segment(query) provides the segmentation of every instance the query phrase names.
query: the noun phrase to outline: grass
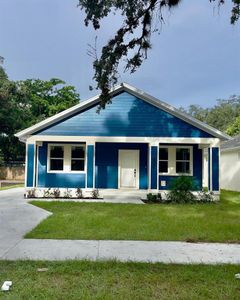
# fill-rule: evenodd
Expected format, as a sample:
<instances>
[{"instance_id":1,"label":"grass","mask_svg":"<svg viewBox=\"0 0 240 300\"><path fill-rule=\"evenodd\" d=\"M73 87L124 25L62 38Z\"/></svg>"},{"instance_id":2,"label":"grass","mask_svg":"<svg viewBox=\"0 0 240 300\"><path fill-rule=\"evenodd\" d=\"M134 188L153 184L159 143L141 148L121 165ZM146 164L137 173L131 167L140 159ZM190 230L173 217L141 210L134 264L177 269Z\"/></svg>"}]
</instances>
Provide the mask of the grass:
<instances>
[{"instance_id":1,"label":"grass","mask_svg":"<svg viewBox=\"0 0 240 300\"><path fill-rule=\"evenodd\" d=\"M127 204L93 203L59 202L58 201L46 202L34 201L31 203L54 213L42 222L34 229L26 235L26 238L61 239L95 239L103 240L107 239L112 240L162 240L197 241L220 242L240 242L240 193L226 191L222 191L220 203L214 204L199 204L145 205Z\"/></svg>"},{"instance_id":2,"label":"grass","mask_svg":"<svg viewBox=\"0 0 240 300\"><path fill-rule=\"evenodd\" d=\"M200 265L174 265L135 263L99 262L76 261L54 262L42 262L20 261L10 262L4 261L0 261L0 282L7 280L12 280L13 284L12 289L6 293L0 292L0 299L58 299L99 299L103 300L112 299L126 300L131 299L217 299L239 299L240 289L240 281L234 278L234 274L239 272L239 267L232 265L220 265L216 266ZM49 271L43 272L38 272L37 268L47 267Z\"/></svg>"},{"instance_id":3,"label":"grass","mask_svg":"<svg viewBox=\"0 0 240 300\"><path fill-rule=\"evenodd\" d=\"M1 187L0 188L0 192L2 190L6 190L14 188L23 187L24 187L24 184L14 184L16 185L12 185Z\"/></svg>"}]
</instances>

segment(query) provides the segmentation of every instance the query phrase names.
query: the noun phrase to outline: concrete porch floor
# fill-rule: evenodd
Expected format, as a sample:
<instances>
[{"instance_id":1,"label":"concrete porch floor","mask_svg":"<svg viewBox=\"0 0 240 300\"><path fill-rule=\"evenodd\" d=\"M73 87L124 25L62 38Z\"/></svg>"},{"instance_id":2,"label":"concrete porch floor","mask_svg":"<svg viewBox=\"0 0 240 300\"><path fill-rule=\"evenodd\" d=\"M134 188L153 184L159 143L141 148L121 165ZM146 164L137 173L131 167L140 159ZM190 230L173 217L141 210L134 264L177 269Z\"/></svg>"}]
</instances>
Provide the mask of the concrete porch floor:
<instances>
[{"instance_id":1,"label":"concrete porch floor","mask_svg":"<svg viewBox=\"0 0 240 300\"><path fill-rule=\"evenodd\" d=\"M120 203L141 204L146 204L140 200L143 198L147 198L146 197L147 192L145 191L138 190L134 191L128 190L99 190L100 199L86 199L88 198L83 199L69 198L71 199L61 198L29 198L26 200L31 201L59 201L63 202L67 201L80 202L86 202L91 203L95 202L100 203Z\"/></svg>"},{"instance_id":2,"label":"concrete porch floor","mask_svg":"<svg viewBox=\"0 0 240 300\"><path fill-rule=\"evenodd\" d=\"M141 190L123 189L119 189L121 190L115 189L108 189L110 190L105 189L101 190L101 188L99 191L100 195L103 199L102 201L110 202L123 203L143 203L141 200L141 199L146 198L147 191L145 190Z\"/></svg>"}]
</instances>

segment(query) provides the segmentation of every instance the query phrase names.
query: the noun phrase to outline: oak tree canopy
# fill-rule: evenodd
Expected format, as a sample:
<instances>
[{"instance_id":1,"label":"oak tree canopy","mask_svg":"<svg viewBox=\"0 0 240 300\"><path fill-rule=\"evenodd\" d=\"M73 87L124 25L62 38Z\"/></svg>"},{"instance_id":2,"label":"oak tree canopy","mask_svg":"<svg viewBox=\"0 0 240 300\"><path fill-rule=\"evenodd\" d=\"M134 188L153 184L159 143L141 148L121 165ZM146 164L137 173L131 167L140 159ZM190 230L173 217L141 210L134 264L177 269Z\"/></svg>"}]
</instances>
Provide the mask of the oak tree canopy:
<instances>
[{"instance_id":1,"label":"oak tree canopy","mask_svg":"<svg viewBox=\"0 0 240 300\"><path fill-rule=\"evenodd\" d=\"M115 34L102 49L100 57L95 56L93 64L94 74L93 78L96 82L96 88L101 90L101 101L99 109L104 108L111 100L109 93L110 89L118 82L118 67L121 60L125 59L125 70L129 71L132 73L136 71L147 57L148 50L151 48L151 34L155 31L159 30L164 20L163 14L165 10L171 10L180 4L183 0L96 0L79 0L79 8L86 12L85 23L87 27L91 22L95 30L99 29L101 20L106 17L112 12L120 12L123 17L123 22ZM240 0L232 0L232 9L230 19L231 24L235 24L238 21L240 13ZM208 0L212 3L217 3L220 7L225 4L225 0Z\"/></svg>"}]
</instances>

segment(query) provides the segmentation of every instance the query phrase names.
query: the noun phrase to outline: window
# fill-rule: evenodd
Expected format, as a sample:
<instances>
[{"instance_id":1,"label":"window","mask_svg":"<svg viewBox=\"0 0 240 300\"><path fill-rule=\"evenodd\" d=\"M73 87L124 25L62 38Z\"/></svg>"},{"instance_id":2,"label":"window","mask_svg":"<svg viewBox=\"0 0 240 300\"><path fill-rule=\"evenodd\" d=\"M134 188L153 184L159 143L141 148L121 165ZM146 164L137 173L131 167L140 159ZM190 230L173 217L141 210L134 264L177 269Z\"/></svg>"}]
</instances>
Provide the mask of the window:
<instances>
[{"instance_id":1,"label":"window","mask_svg":"<svg viewBox=\"0 0 240 300\"><path fill-rule=\"evenodd\" d=\"M192 172L193 157L192 150L192 146L161 146L160 144L159 149L159 174L166 175L189 175L193 175Z\"/></svg>"},{"instance_id":2,"label":"window","mask_svg":"<svg viewBox=\"0 0 240 300\"><path fill-rule=\"evenodd\" d=\"M85 146L81 145L83 146L72 146L71 149L71 170L74 171L82 171L84 170L85 152Z\"/></svg>"},{"instance_id":3,"label":"window","mask_svg":"<svg viewBox=\"0 0 240 300\"><path fill-rule=\"evenodd\" d=\"M190 149L188 148L176 148L176 173L187 174L191 173L190 172Z\"/></svg>"},{"instance_id":4,"label":"window","mask_svg":"<svg viewBox=\"0 0 240 300\"><path fill-rule=\"evenodd\" d=\"M168 173L168 148L161 148L160 146L159 151L159 172L162 173Z\"/></svg>"},{"instance_id":5,"label":"window","mask_svg":"<svg viewBox=\"0 0 240 300\"><path fill-rule=\"evenodd\" d=\"M50 146L50 170L53 171L61 171L63 170L64 158L64 147L62 146Z\"/></svg>"},{"instance_id":6,"label":"window","mask_svg":"<svg viewBox=\"0 0 240 300\"><path fill-rule=\"evenodd\" d=\"M48 147L48 169L47 167L48 172L56 173L61 172L65 173L78 172L84 172L85 170L85 157L86 153L85 152L86 145L87 144L84 143L80 144L49 144Z\"/></svg>"}]
</instances>

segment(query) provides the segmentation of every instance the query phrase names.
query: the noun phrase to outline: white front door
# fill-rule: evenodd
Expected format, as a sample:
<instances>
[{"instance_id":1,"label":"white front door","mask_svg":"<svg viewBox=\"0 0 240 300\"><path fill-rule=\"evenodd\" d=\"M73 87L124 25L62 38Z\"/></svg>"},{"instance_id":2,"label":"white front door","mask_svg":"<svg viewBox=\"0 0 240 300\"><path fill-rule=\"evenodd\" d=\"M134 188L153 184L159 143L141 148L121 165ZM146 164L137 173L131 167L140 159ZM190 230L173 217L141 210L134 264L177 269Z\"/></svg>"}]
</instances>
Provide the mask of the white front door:
<instances>
[{"instance_id":1,"label":"white front door","mask_svg":"<svg viewBox=\"0 0 240 300\"><path fill-rule=\"evenodd\" d=\"M119 188L139 188L139 150L119 150Z\"/></svg>"}]
</instances>

